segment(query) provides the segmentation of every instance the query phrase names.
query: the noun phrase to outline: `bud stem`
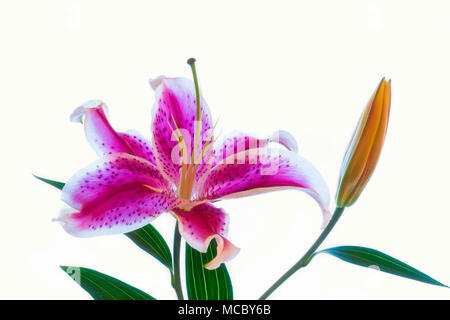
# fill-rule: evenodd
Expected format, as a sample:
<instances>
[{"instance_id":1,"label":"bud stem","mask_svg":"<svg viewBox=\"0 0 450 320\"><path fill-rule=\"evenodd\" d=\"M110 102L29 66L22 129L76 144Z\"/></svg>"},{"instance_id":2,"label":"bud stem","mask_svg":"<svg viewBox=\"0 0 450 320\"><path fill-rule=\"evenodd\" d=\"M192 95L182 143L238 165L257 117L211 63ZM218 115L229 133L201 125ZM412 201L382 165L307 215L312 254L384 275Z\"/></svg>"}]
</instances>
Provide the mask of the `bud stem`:
<instances>
[{"instance_id":1,"label":"bud stem","mask_svg":"<svg viewBox=\"0 0 450 320\"><path fill-rule=\"evenodd\" d=\"M335 211L330 221L326 227L314 243L301 259L293 266L282 276L258 299L261 300L265 300L282 284L291 276L297 271L308 264L312 256L318 248L326 238L333 228L341 216L345 208L343 207L336 207Z\"/></svg>"}]
</instances>

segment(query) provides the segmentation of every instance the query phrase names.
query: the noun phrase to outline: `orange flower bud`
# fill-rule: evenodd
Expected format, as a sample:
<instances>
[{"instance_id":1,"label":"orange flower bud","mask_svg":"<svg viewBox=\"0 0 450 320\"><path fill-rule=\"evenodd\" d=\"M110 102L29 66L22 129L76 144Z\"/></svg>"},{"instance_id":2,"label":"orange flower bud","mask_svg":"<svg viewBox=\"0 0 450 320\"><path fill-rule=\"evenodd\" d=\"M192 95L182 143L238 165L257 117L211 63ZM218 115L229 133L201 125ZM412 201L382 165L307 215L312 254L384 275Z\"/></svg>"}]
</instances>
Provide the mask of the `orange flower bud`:
<instances>
[{"instance_id":1,"label":"orange flower bud","mask_svg":"<svg viewBox=\"0 0 450 320\"><path fill-rule=\"evenodd\" d=\"M341 168L340 176L336 198L337 206L342 207L351 206L359 197L370 178L375 168L382 149L387 129L390 109L391 95L391 81L387 81L383 78L377 89L369 101L358 123L345 154Z\"/></svg>"}]
</instances>

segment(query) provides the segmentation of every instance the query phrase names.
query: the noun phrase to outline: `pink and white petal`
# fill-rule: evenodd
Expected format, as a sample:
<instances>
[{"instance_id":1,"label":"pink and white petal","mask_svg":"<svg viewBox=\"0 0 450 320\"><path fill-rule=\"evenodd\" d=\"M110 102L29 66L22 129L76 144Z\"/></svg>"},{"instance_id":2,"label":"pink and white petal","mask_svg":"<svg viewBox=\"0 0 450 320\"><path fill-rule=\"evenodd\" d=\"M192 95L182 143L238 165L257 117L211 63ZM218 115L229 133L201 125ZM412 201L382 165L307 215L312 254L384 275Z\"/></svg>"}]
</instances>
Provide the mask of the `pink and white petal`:
<instances>
[{"instance_id":1,"label":"pink and white petal","mask_svg":"<svg viewBox=\"0 0 450 320\"><path fill-rule=\"evenodd\" d=\"M158 168L145 159L124 153L116 153L99 159L85 168L79 171L67 182L62 190L61 198L71 207L80 210L86 206L96 202L100 199L130 185L143 185L148 189L156 189L166 191L170 190L167 180L164 179Z\"/></svg>"},{"instance_id":2,"label":"pink and white petal","mask_svg":"<svg viewBox=\"0 0 450 320\"><path fill-rule=\"evenodd\" d=\"M121 152L133 154L132 150L128 145L112 127L108 120L107 115L105 112L107 109L106 105L100 100L92 100L86 102L75 110L70 117L72 121L77 121L84 122L85 133L88 141L97 154L100 156Z\"/></svg>"},{"instance_id":3,"label":"pink and white petal","mask_svg":"<svg viewBox=\"0 0 450 320\"><path fill-rule=\"evenodd\" d=\"M291 188L298 189L305 192L317 201L323 213L324 225L326 225L330 217L329 207L330 203L330 195L327 185L318 170L308 161L296 153L280 149L275 149L263 148L261 149L254 149L229 157L213 168L207 176L203 179L199 191L199 200L215 200L227 198L235 198L282 189Z\"/></svg>"},{"instance_id":4,"label":"pink and white petal","mask_svg":"<svg viewBox=\"0 0 450 320\"><path fill-rule=\"evenodd\" d=\"M157 90L156 89L163 81L163 80L167 78L166 76L162 75L159 76L155 78L152 78L148 79L148 81L150 85L153 90Z\"/></svg>"},{"instance_id":5,"label":"pink and white petal","mask_svg":"<svg viewBox=\"0 0 450 320\"><path fill-rule=\"evenodd\" d=\"M155 103L153 109L153 120L152 125L154 152L157 160L165 174L173 183L178 184L180 179L180 172L181 164L179 156L179 150L177 140L171 129L176 130L176 126L179 128L188 148L188 157L192 151L193 153L195 140L194 135L197 118L195 87L193 81L185 78L168 78L160 77L151 83L155 90ZM201 96L201 125L200 142L203 147L206 143L213 126L209 108L207 104Z\"/></svg>"},{"instance_id":6,"label":"pink and white petal","mask_svg":"<svg viewBox=\"0 0 450 320\"><path fill-rule=\"evenodd\" d=\"M201 252L206 252L212 239L215 239L217 243L217 253L216 257L204 266L208 269L214 269L220 266L220 264L233 258L240 250L225 238L228 231L229 219L227 214L222 209L217 208L210 204L204 203L192 208L188 211L179 208L171 210L179 222L179 231L188 244L193 248Z\"/></svg>"},{"instance_id":7,"label":"pink and white petal","mask_svg":"<svg viewBox=\"0 0 450 320\"><path fill-rule=\"evenodd\" d=\"M123 133L114 131L107 118L107 106L101 100L91 100L76 109L70 117L73 122L84 122L87 139L99 156L102 156L119 152L124 152L141 157L156 165L155 157L152 148L151 142L146 139L138 132L133 129Z\"/></svg>"},{"instance_id":8,"label":"pink and white petal","mask_svg":"<svg viewBox=\"0 0 450 320\"><path fill-rule=\"evenodd\" d=\"M133 231L146 225L163 212L167 211L177 205L177 198L168 194L156 192L141 185L132 185L127 188L123 188L112 194L99 198L95 201L84 207L79 211L71 208L66 208L61 211L59 217L55 220L60 222L63 227L69 234L80 237L90 237L102 235L125 233Z\"/></svg>"},{"instance_id":9,"label":"pink and white petal","mask_svg":"<svg viewBox=\"0 0 450 320\"><path fill-rule=\"evenodd\" d=\"M123 133L118 133L121 138L125 141L131 150L132 154L139 157L143 158L147 160L151 163L156 166L157 164L153 149L151 142L143 137L138 131L134 130L129 130Z\"/></svg>"},{"instance_id":10,"label":"pink and white petal","mask_svg":"<svg viewBox=\"0 0 450 320\"><path fill-rule=\"evenodd\" d=\"M280 144L287 148L289 151L298 152L298 144L296 140L288 131L282 130L278 130L272 134L271 139L270 137L270 142L272 142Z\"/></svg>"},{"instance_id":11,"label":"pink and white petal","mask_svg":"<svg viewBox=\"0 0 450 320\"><path fill-rule=\"evenodd\" d=\"M226 238L219 236L214 236L217 243L217 254L215 258L209 262L204 265L205 268L209 270L213 270L219 267L223 263L228 261L232 259L239 253L240 249L238 248L228 240Z\"/></svg>"},{"instance_id":12,"label":"pink and white petal","mask_svg":"<svg viewBox=\"0 0 450 320\"><path fill-rule=\"evenodd\" d=\"M87 109L92 109L101 108L107 117L109 116L109 110L106 104L100 100L89 100L84 103L80 106L75 109L70 116L70 121L72 122L76 122L83 123L84 118L86 110Z\"/></svg>"},{"instance_id":13,"label":"pink and white petal","mask_svg":"<svg viewBox=\"0 0 450 320\"><path fill-rule=\"evenodd\" d=\"M262 148L267 146L269 142L270 138L259 138L253 135L247 134L240 131L235 130L228 134L219 142L215 144L213 167L217 164L222 162L227 158L235 154L245 151L257 148Z\"/></svg>"},{"instance_id":14,"label":"pink and white petal","mask_svg":"<svg viewBox=\"0 0 450 320\"><path fill-rule=\"evenodd\" d=\"M270 137L262 138L235 130L228 134L217 143L212 151L210 158L205 157L205 160L211 159L211 161L206 163L203 167L203 171L197 174L197 188L202 185L203 181L207 175L205 174L217 165L221 163L228 158L227 162L234 157L236 161L238 157L242 158L243 152L250 150L267 147L271 143L278 143L291 151L298 152L298 146L294 137L288 131L281 130L274 132Z\"/></svg>"},{"instance_id":15,"label":"pink and white petal","mask_svg":"<svg viewBox=\"0 0 450 320\"><path fill-rule=\"evenodd\" d=\"M298 146L294 137L289 132L282 130L274 132L270 137L263 138L259 138L254 135L248 134L238 131L234 131L229 134L220 142L215 145L213 166L232 156L245 151L254 149L263 148L269 145L269 143L277 143L282 145L291 151L298 152Z\"/></svg>"}]
</instances>

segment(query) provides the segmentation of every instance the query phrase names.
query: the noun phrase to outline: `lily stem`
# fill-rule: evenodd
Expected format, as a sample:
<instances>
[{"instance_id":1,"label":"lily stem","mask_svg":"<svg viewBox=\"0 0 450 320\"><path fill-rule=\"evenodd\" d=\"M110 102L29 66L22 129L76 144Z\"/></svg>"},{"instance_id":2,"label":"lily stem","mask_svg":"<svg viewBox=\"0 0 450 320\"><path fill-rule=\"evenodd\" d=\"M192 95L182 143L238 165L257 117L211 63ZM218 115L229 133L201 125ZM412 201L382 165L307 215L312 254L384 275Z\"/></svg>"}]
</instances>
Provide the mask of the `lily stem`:
<instances>
[{"instance_id":1,"label":"lily stem","mask_svg":"<svg viewBox=\"0 0 450 320\"><path fill-rule=\"evenodd\" d=\"M331 219L326 227L314 243L300 260L294 265L283 275L258 299L261 300L265 300L282 284L291 276L297 271L308 264L312 256L318 248L326 238L333 228L341 216L344 210L344 207L337 207Z\"/></svg>"},{"instance_id":2,"label":"lily stem","mask_svg":"<svg viewBox=\"0 0 450 320\"><path fill-rule=\"evenodd\" d=\"M174 235L173 259L174 264L172 278L172 285L175 290L178 300L184 300L183 296L182 285L181 287L180 268L180 256L181 236L178 227L178 221L175 226Z\"/></svg>"}]
</instances>

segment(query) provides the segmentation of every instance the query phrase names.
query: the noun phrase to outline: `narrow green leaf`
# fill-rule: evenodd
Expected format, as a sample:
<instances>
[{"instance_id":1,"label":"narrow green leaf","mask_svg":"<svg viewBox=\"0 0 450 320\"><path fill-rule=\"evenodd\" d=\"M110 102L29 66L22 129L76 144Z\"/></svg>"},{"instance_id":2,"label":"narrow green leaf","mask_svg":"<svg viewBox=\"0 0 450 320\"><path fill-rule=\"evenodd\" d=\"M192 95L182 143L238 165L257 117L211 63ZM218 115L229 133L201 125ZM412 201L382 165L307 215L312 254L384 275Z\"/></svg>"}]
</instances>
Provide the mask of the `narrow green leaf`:
<instances>
[{"instance_id":1,"label":"narrow green leaf","mask_svg":"<svg viewBox=\"0 0 450 320\"><path fill-rule=\"evenodd\" d=\"M140 290L117 279L91 269L81 267L65 266L60 266L63 271L64 271L96 300L155 300L155 298Z\"/></svg>"},{"instance_id":2,"label":"narrow green leaf","mask_svg":"<svg viewBox=\"0 0 450 320\"><path fill-rule=\"evenodd\" d=\"M372 266L381 271L403 277L435 285L448 287L418 270L388 255L376 250L369 248L357 246L340 246L338 247L329 248L315 253L314 255L321 253L326 253L334 256L344 261L361 266L366 267Z\"/></svg>"},{"instance_id":3,"label":"narrow green leaf","mask_svg":"<svg viewBox=\"0 0 450 320\"><path fill-rule=\"evenodd\" d=\"M171 253L167 244L163 238L157 230L150 224L142 228L126 234L126 236L142 249L153 256L166 266L172 273L172 260ZM61 190L64 187L65 183L59 182L33 175L36 178Z\"/></svg>"},{"instance_id":4,"label":"narrow green leaf","mask_svg":"<svg viewBox=\"0 0 450 320\"><path fill-rule=\"evenodd\" d=\"M43 178L33 174L34 177L48 184L61 190L62 190L63 186L64 188L65 183L60 182L51 180L49 179Z\"/></svg>"},{"instance_id":5,"label":"narrow green leaf","mask_svg":"<svg viewBox=\"0 0 450 320\"><path fill-rule=\"evenodd\" d=\"M146 225L146 226L132 232L124 234L139 247L143 250L150 254L158 260L164 265L172 272L172 259L171 252L166 242L158 231L150 224Z\"/></svg>"},{"instance_id":6,"label":"narrow green leaf","mask_svg":"<svg viewBox=\"0 0 450 320\"><path fill-rule=\"evenodd\" d=\"M188 297L191 300L233 300L233 292L231 280L224 264L214 270L208 270L204 268L205 264L210 261L216 256L217 248L216 240L210 242L211 243L206 253L201 253L186 244L186 256L185 260L186 266L186 282Z\"/></svg>"}]
</instances>

